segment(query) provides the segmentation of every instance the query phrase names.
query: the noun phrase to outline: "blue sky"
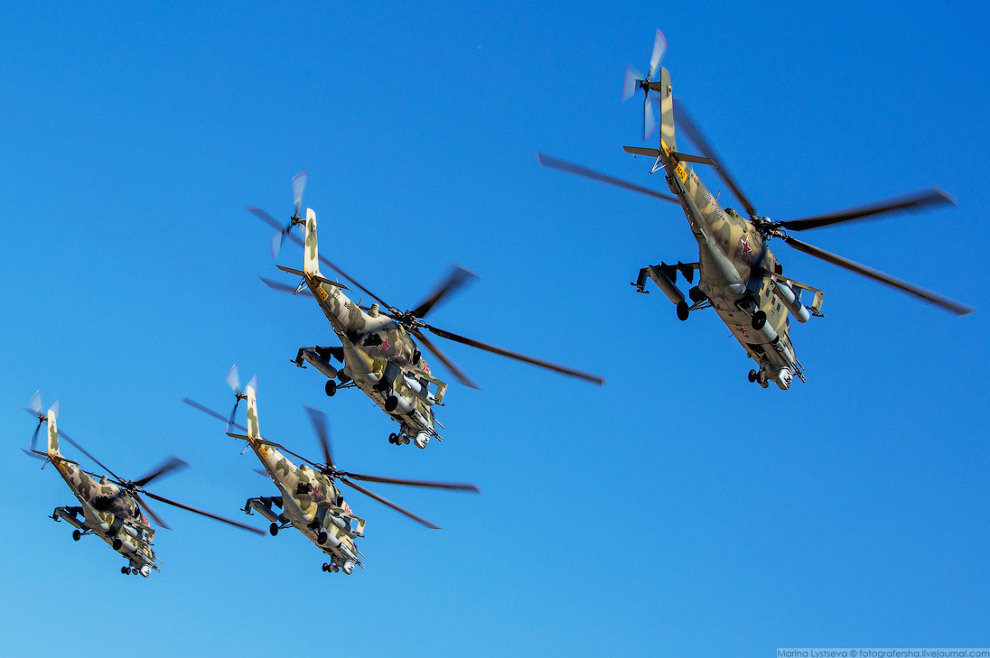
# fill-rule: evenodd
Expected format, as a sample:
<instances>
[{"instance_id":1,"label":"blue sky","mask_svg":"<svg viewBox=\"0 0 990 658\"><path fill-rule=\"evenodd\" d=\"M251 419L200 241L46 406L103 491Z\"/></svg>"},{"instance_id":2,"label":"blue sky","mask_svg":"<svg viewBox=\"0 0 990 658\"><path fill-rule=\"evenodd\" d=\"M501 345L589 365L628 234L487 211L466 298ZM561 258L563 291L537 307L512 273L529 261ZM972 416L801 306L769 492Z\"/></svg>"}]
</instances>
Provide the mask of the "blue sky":
<instances>
[{"instance_id":1,"label":"blue sky","mask_svg":"<svg viewBox=\"0 0 990 658\"><path fill-rule=\"evenodd\" d=\"M8 506L0 550L4 654L99 654L123 641L151 656L346 650L356 655L765 655L786 646L986 646L990 591L985 547L990 539L985 376L988 297L984 280L987 133L986 9L978 3L683 4L519 3L482 7L469 3L221 3L33 4L0 10L0 200L4 237L0 418L9 451L0 466ZM749 385L744 352L711 312L680 323L663 295L636 296L628 284L643 265L698 258L681 213L672 206L537 167L537 149L646 185L663 185L620 146L639 143L639 106L619 103L625 66L645 67L656 27L667 35L672 82L760 211L780 220L850 206L935 184L956 196L958 207L808 233L807 241L969 303L981 310L961 319L775 244L788 274L826 291L825 318L795 328L792 336L809 380L785 393ZM248 497L275 491L217 423L178 403L185 394L224 410L231 400L222 378L235 361L245 377L258 372L262 432L305 454L319 451L301 405L319 406L330 415L338 463L357 472L477 482L481 496L375 488L446 528L430 532L355 492L348 501L369 523L361 543L369 567L350 577L324 575L319 552L299 536L257 537L157 505L174 529L157 536L165 571L146 580L120 576L118 556L93 538L77 543L46 515L72 498L58 477L20 454L34 426L21 408L36 389L62 402L60 425L120 474L135 478L173 452L192 465L153 490L233 516ZM440 327L602 374L603 389L455 345L443 347L484 389L452 386L442 411L446 441L423 452L387 444L390 422L357 393L324 398L321 377L288 364L298 346L330 343L329 329L314 304L265 289L257 275L281 278L267 253L271 232L242 208L258 204L280 217L291 210L290 177L309 170L306 202L320 217L321 250L395 306L412 307L454 261L478 273L478 282L430 316ZM286 247L279 262L298 267L301 252Z\"/></svg>"}]
</instances>

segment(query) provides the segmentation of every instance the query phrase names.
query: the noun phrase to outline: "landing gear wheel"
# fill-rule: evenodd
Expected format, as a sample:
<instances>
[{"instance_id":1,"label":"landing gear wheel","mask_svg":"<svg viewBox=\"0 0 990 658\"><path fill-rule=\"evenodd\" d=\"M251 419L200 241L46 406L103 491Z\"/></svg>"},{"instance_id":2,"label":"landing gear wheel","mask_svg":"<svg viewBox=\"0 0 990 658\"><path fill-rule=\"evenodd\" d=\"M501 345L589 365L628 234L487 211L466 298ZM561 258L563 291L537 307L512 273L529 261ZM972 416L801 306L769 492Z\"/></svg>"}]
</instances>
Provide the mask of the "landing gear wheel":
<instances>
[{"instance_id":1,"label":"landing gear wheel","mask_svg":"<svg viewBox=\"0 0 990 658\"><path fill-rule=\"evenodd\" d=\"M325 544L328 539L328 535L325 531L321 531L318 535L317 538L317 542L321 545Z\"/></svg>"},{"instance_id":2,"label":"landing gear wheel","mask_svg":"<svg viewBox=\"0 0 990 658\"><path fill-rule=\"evenodd\" d=\"M115 537L112 542L112 546L114 550L119 550L122 546L122 541L119 537Z\"/></svg>"},{"instance_id":3,"label":"landing gear wheel","mask_svg":"<svg viewBox=\"0 0 990 658\"><path fill-rule=\"evenodd\" d=\"M125 575L129 575L130 573L130 568L126 566L122 567L121 568L121 573Z\"/></svg>"},{"instance_id":4,"label":"landing gear wheel","mask_svg":"<svg viewBox=\"0 0 990 658\"><path fill-rule=\"evenodd\" d=\"M332 397L335 395L337 388L336 382L333 380L328 380L325 385L325 392L328 397Z\"/></svg>"},{"instance_id":5,"label":"landing gear wheel","mask_svg":"<svg viewBox=\"0 0 990 658\"><path fill-rule=\"evenodd\" d=\"M322 571L324 572L328 572L329 571L329 567L328 563L323 563L322 567Z\"/></svg>"},{"instance_id":6,"label":"landing gear wheel","mask_svg":"<svg viewBox=\"0 0 990 658\"><path fill-rule=\"evenodd\" d=\"M678 319L682 321L686 321L689 316L689 307L685 301L681 300L677 305L676 311Z\"/></svg>"},{"instance_id":7,"label":"landing gear wheel","mask_svg":"<svg viewBox=\"0 0 990 658\"><path fill-rule=\"evenodd\" d=\"M398 444L398 436L394 433L390 433L388 438L389 442L390 443L396 445Z\"/></svg>"},{"instance_id":8,"label":"landing gear wheel","mask_svg":"<svg viewBox=\"0 0 990 658\"><path fill-rule=\"evenodd\" d=\"M764 327L766 323L767 317L765 312L761 310L757 310L754 314L752 318L752 329L759 331Z\"/></svg>"},{"instance_id":9,"label":"landing gear wheel","mask_svg":"<svg viewBox=\"0 0 990 658\"><path fill-rule=\"evenodd\" d=\"M766 389L768 386L768 378L766 372L760 371L757 375L756 380L762 388Z\"/></svg>"},{"instance_id":10,"label":"landing gear wheel","mask_svg":"<svg viewBox=\"0 0 990 658\"><path fill-rule=\"evenodd\" d=\"M751 384L757 380L757 374L758 374L756 370L751 369L748 374L748 380Z\"/></svg>"},{"instance_id":11,"label":"landing gear wheel","mask_svg":"<svg viewBox=\"0 0 990 658\"><path fill-rule=\"evenodd\" d=\"M269 528L269 532L271 536L275 536L278 534L279 528L278 524L272 522Z\"/></svg>"},{"instance_id":12,"label":"landing gear wheel","mask_svg":"<svg viewBox=\"0 0 990 658\"><path fill-rule=\"evenodd\" d=\"M82 535L81 534L80 530L77 529L72 532L72 537L74 541L79 541Z\"/></svg>"}]
</instances>

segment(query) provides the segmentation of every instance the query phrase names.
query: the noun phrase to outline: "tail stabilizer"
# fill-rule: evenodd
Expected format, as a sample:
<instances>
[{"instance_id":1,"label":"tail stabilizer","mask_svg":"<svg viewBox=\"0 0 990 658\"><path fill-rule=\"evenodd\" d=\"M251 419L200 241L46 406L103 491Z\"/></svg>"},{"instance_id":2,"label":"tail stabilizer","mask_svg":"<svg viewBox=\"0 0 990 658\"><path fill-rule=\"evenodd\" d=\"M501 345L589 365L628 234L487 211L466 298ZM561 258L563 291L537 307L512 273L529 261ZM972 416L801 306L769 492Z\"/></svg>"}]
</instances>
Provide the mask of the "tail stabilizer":
<instances>
[{"instance_id":1,"label":"tail stabilizer","mask_svg":"<svg viewBox=\"0 0 990 658\"><path fill-rule=\"evenodd\" d=\"M673 102L672 89L669 72L666 67L661 67L660 72L660 78L658 82L651 83L651 87L660 94L660 103L661 123L660 138L667 146L670 151L677 151L675 135L675 131L673 111Z\"/></svg>"},{"instance_id":2,"label":"tail stabilizer","mask_svg":"<svg viewBox=\"0 0 990 658\"><path fill-rule=\"evenodd\" d=\"M260 438L260 430L257 407L256 394L254 387L249 384L245 389L245 394L247 397L247 432L250 439L255 440Z\"/></svg>"},{"instance_id":3,"label":"tail stabilizer","mask_svg":"<svg viewBox=\"0 0 990 658\"><path fill-rule=\"evenodd\" d=\"M56 422L56 417L53 410L49 410L47 413L47 452L49 456L59 456L58 432Z\"/></svg>"},{"instance_id":4,"label":"tail stabilizer","mask_svg":"<svg viewBox=\"0 0 990 658\"><path fill-rule=\"evenodd\" d=\"M308 207L306 211L305 230L304 261L304 272L308 274L320 275L319 266L319 260L317 234L317 224L315 211Z\"/></svg>"}]
</instances>

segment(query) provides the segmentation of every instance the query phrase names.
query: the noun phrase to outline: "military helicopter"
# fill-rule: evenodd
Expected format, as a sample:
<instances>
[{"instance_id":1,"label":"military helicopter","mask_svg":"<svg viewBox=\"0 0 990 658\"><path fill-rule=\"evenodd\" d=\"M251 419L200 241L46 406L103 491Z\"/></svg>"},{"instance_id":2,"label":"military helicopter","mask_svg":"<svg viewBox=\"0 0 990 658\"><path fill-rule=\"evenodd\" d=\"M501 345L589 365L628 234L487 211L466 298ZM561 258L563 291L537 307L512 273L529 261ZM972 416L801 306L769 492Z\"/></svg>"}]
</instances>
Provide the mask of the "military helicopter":
<instances>
[{"instance_id":1,"label":"military helicopter","mask_svg":"<svg viewBox=\"0 0 990 658\"><path fill-rule=\"evenodd\" d=\"M99 537L129 561L120 572L148 577L152 570L159 571L158 559L153 549L154 532L141 508L162 528L170 528L148 505L140 495L259 534L264 534L255 528L166 498L146 490L145 486L156 479L186 467L186 462L173 456L144 476L136 480L123 480L70 437L57 428L57 403L43 414L40 395L36 392L27 411L39 420L26 454L53 464L81 505L56 507L51 517L56 523L63 519L75 528L72 534L73 540L78 541L84 536L92 534ZM58 444L61 437L106 471L110 475L99 475L82 469L78 463L61 455ZM47 423L47 452L37 451L35 447L41 425Z\"/></svg>"},{"instance_id":2,"label":"military helicopter","mask_svg":"<svg viewBox=\"0 0 990 658\"><path fill-rule=\"evenodd\" d=\"M795 375L805 382L804 369L797 357L789 335L790 315L801 323L822 315L823 291L783 275L782 267L767 245L773 237L800 251L902 291L962 316L972 312L971 308L794 238L785 231L809 230L845 222L876 218L883 215L955 202L944 191L934 188L860 207L798 219L779 221L760 215L687 113L680 108L678 124L701 151L701 156L677 150L672 90L668 69L659 66L660 78L653 80L667 43L658 29L647 76L627 70L623 98L631 98L639 88L644 93L643 132L645 141L655 128L651 92L658 94L661 117L659 149L625 146L626 152L656 159L649 173L664 171L670 195L538 153L539 164L638 192L661 200L680 204L699 247L699 262L652 265L641 269L633 285L639 293L648 293L644 286L650 278L676 307L679 320L686 320L693 311L712 307L760 369L749 371L748 379L766 389L771 380L783 391L789 388ZM748 218L729 208L723 209L692 168L692 164L710 165L744 207ZM678 273L692 285L695 271L699 272L699 283L688 290L688 302L676 283ZM811 305L803 305L802 292L812 295Z\"/></svg>"},{"instance_id":3,"label":"military helicopter","mask_svg":"<svg viewBox=\"0 0 990 658\"><path fill-rule=\"evenodd\" d=\"M602 385L602 378L471 339L427 324L423 318L444 299L475 277L463 268L455 267L420 305L404 312L385 302L318 252L316 213L306 208L305 220L299 215L306 174L302 173L293 178L295 212L284 227L268 213L256 207L247 207L249 211L279 231L271 243L272 256L276 258L286 238L304 247L304 267L300 270L278 265L279 270L302 277L301 283L295 287L262 278L263 282L274 289L314 297L342 343L340 347L300 347L293 362L299 367L313 366L328 378L325 388L327 396L333 396L339 388L358 387L400 425L400 431L389 435L390 443L397 445L409 444L411 436L418 448L425 448L432 436L443 441L434 426L440 424L431 408L442 403L448 385L433 375L419 348L419 343L434 355L465 385L477 388L473 381L426 337L424 329L440 337ZM366 310L343 293L347 286L327 278L319 271L322 262L376 301ZM292 231L295 226L304 226L305 243ZM331 358L344 364L340 370L331 364Z\"/></svg>"},{"instance_id":4,"label":"military helicopter","mask_svg":"<svg viewBox=\"0 0 990 658\"><path fill-rule=\"evenodd\" d=\"M283 528L293 526L331 558L321 569L326 573L342 571L350 575L356 566L364 567L354 540L364 536L365 520L354 515L337 486L338 481L433 529L439 527L357 484L353 480L452 490L479 492L474 484L431 482L357 474L338 469L333 459L325 415L316 409L306 407L323 452L324 463L314 462L260 435L254 380L242 391L235 391L235 406L228 418L188 398L182 401L226 423L228 436L246 441L265 467L262 474L270 477L280 492L280 496L248 498L243 511L248 514L256 511L271 523L269 531L273 537ZM247 428L233 420L240 400L247 400ZM301 460L298 466L281 452ZM246 434L230 433L231 427L243 430Z\"/></svg>"}]
</instances>

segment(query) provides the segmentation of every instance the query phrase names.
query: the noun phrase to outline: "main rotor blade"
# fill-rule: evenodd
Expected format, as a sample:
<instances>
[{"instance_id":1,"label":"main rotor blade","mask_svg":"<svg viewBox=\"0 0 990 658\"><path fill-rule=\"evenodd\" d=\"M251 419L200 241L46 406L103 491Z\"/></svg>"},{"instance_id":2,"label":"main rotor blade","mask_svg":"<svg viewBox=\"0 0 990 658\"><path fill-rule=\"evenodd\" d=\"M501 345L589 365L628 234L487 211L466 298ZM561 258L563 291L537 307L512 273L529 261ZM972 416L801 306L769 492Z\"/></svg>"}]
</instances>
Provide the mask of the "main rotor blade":
<instances>
[{"instance_id":1,"label":"main rotor blade","mask_svg":"<svg viewBox=\"0 0 990 658\"><path fill-rule=\"evenodd\" d=\"M320 262L324 263L353 284L360 290L374 299L384 308L394 314L401 314L397 308L392 306L366 288L336 265L330 261L325 256L321 255L319 257Z\"/></svg>"},{"instance_id":2,"label":"main rotor blade","mask_svg":"<svg viewBox=\"0 0 990 658\"><path fill-rule=\"evenodd\" d=\"M604 378L586 373L522 354L481 342L440 329L430 326L426 326L430 331L438 336L477 348L551 370L602 385L604 384Z\"/></svg>"},{"instance_id":3,"label":"main rotor blade","mask_svg":"<svg viewBox=\"0 0 990 658\"><path fill-rule=\"evenodd\" d=\"M183 398L181 401L203 412L220 420L226 424L228 423L228 417L225 416L202 405L188 398ZM234 421L230 425L246 432L247 428Z\"/></svg>"},{"instance_id":4,"label":"main rotor blade","mask_svg":"<svg viewBox=\"0 0 990 658\"><path fill-rule=\"evenodd\" d=\"M943 308L958 315L966 315L971 313L975 310L954 301L895 278L868 267L814 246L787 235L784 239L787 244L798 250L810 255L890 286Z\"/></svg>"},{"instance_id":5,"label":"main rotor blade","mask_svg":"<svg viewBox=\"0 0 990 658\"><path fill-rule=\"evenodd\" d=\"M143 487L152 481L162 476L172 472L178 469L183 469L188 467L188 463L181 459L173 455L168 458L157 468L143 477L133 482L137 487Z\"/></svg>"},{"instance_id":6,"label":"main rotor blade","mask_svg":"<svg viewBox=\"0 0 990 658\"><path fill-rule=\"evenodd\" d=\"M70 437L61 430L58 430L58 435L72 445L87 457L103 469L111 476L119 482L123 482L122 478L121 478L105 465L97 459L77 442Z\"/></svg>"},{"instance_id":7,"label":"main rotor blade","mask_svg":"<svg viewBox=\"0 0 990 658\"><path fill-rule=\"evenodd\" d=\"M297 287L278 282L259 276L259 279L269 287L275 290L290 293L294 295L309 297L313 296L309 290L305 289L297 292Z\"/></svg>"},{"instance_id":8,"label":"main rotor blade","mask_svg":"<svg viewBox=\"0 0 990 658\"><path fill-rule=\"evenodd\" d=\"M311 420L314 430L320 441L325 460L325 465L331 469L335 468L332 456L332 451L326 419L326 415L320 410L306 406L305 408Z\"/></svg>"},{"instance_id":9,"label":"main rotor blade","mask_svg":"<svg viewBox=\"0 0 990 658\"><path fill-rule=\"evenodd\" d=\"M341 472L340 474L356 480L381 483L442 489L462 491L468 491L480 493L479 487L472 483L455 483L417 480L376 476L360 474L348 472Z\"/></svg>"},{"instance_id":10,"label":"main rotor blade","mask_svg":"<svg viewBox=\"0 0 990 658\"><path fill-rule=\"evenodd\" d=\"M929 206L947 204L956 205L955 200L943 190L934 187L929 189L918 191L899 197L856 208L799 219L776 222L780 226L790 230L805 230L818 228L844 222L861 220L883 214L916 210Z\"/></svg>"},{"instance_id":11,"label":"main rotor blade","mask_svg":"<svg viewBox=\"0 0 990 658\"><path fill-rule=\"evenodd\" d=\"M443 283L437 286L431 294L418 306L409 313L415 317L422 318L426 316L436 304L446 297L472 280L477 278L477 275L459 265L453 265Z\"/></svg>"},{"instance_id":12,"label":"main rotor blade","mask_svg":"<svg viewBox=\"0 0 990 658\"><path fill-rule=\"evenodd\" d=\"M140 496L136 491L132 491L131 494L138 503L141 508L154 520L156 524L166 529L171 530L171 527L160 517L152 509Z\"/></svg>"},{"instance_id":13,"label":"main rotor blade","mask_svg":"<svg viewBox=\"0 0 990 658\"><path fill-rule=\"evenodd\" d=\"M731 189L733 193L743 206L751 218L756 217L757 213L755 208L736 181L724 165L722 160L717 156L716 151L694 122L686 108L682 103L679 102L675 119L681 128L686 132L693 143L698 147L702 154L716 162L716 171L725 184Z\"/></svg>"},{"instance_id":14,"label":"main rotor blade","mask_svg":"<svg viewBox=\"0 0 990 658\"><path fill-rule=\"evenodd\" d=\"M678 199L672 195L666 194L610 176L594 171L585 167L564 161L538 152L537 156L538 162L541 166L556 169L594 180L607 183L625 189L633 191L665 201L679 203Z\"/></svg>"},{"instance_id":15,"label":"main rotor blade","mask_svg":"<svg viewBox=\"0 0 990 658\"><path fill-rule=\"evenodd\" d=\"M416 515L379 495L372 492L352 482L345 478L339 478L339 481L372 498L388 506L414 520L432 529L441 529L440 527L423 518Z\"/></svg>"},{"instance_id":16,"label":"main rotor blade","mask_svg":"<svg viewBox=\"0 0 990 658\"><path fill-rule=\"evenodd\" d=\"M314 462L303 456L296 453L279 443L258 437L255 441L265 444L280 450L308 464L318 470L322 470L325 465Z\"/></svg>"},{"instance_id":17,"label":"main rotor blade","mask_svg":"<svg viewBox=\"0 0 990 658\"><path fill-rule=\"evenodd\" d=\"M141 491L147 496L161 502L231 525L256 534L263 535L264 532L251 526L202 510L166 498L145 490Z\"/></svg>"},{"instance_id":18,"label":"main rotor blade","mask_svg":"<svg viewBox=\"0 0 990 658\"><path fill-rule=\"evenodd\" d=\"M463 384L471 388L480 389L464 372L417 328L414 328L409 331L419 340L421 344L442 362L447 369L451 371L458 380Z\"/></svg>"},{"instance_id":19,"label":"main rotor blade","mask_svg":"<svg viewBox=\"0 0 990 658\"><path fill-rule=\"evenodd\" d=\"M284 230L284 226L263 209L249 205L246 209L247 210L259 218L277 231L281 232ZM288 234L290 238L295 237L291 233Z\"/></svg>"}]
</instances>

